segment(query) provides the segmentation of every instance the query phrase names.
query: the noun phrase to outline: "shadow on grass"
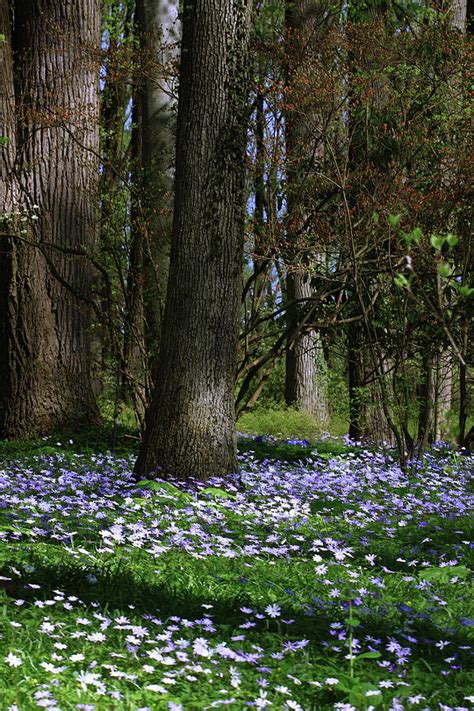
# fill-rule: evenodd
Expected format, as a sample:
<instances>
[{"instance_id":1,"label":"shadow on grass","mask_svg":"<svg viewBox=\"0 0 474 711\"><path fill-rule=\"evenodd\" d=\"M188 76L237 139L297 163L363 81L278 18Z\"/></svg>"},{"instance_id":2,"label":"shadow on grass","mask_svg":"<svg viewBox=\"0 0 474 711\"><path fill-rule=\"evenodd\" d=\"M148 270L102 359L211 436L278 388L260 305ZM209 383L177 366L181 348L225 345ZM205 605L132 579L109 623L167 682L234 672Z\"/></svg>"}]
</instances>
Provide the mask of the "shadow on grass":
<instances>
[{"instance_id":1,"label":"shadow on grass","mask_svg":"<svg viewBox=\"0 0 474 711\"><path fill-rule=\"evenodd\" d=\"M179 582L154 583L126 570L114 569L109 572L103 570L95 583L90 581L90 573L73 564L47 564L33 554L28 558L35 570L27 576L23 576L21 581L0 585L0 601L2 587L7 597L15 599L20 598L31 604L38 600L52 599L55 590L61 590L66 596L75 595L87 606L97 602L102 610L115 611L119 614L130 614L131 608L135 614L149 614L164 619L177 616L191 620L201 618L206 613L210 614L215 624L224 629L228 635L245 633L255 639L263 632L268 632L263 621L254 629L244 630L239 627L247 618L240 608L251 603L245 593L225 596L206 595L198 591L179 589ZM327 634L328 620L322 616L309 620L307 616L295 614L294 609L282 608L283 619L294 618L294 624L282 626L286 637L320 639ZM0 568L0 575L5 574L16 561L10 561ZM276 631L278 624L270 619L270 629ZM30 588L30 583L40 587Z\"/></svg>"},{"instance_id":2,"label":"shadow on grass","mask_svg":"<svg viewBox=\"0 0 474 711\"><path fill-rule=\"evenodd\" d=\"M364 450L360 447L348 446L335 442L318 442L314 444L290 444L286 442L273 442L260 437L254 438L250 438L242 437L238 442L238 446L239 454L254 454L255 458L260 461L267 460L276 460L287 463L305 462L309 460L319 459L326 460L336 456L346 455L350 453L359 453Z\"/></svg>"},{"instance_id":3,"label":"shadow on grass","mask_svg":"<svg viewBox=\"0 0 474 711\"><path fill-rule=\"evenodd\" d=\"M0 440L0 461L7 461L26 456L49 455L57 453L93 454L112 452L118 456L137 455L140 444L140 433L136 430L119 424L115 426L110 422L102 425L78 430L65 430L43 438L39 437L21 440ZM315 444L306 444L269 441L263 437L251 438L243 436L238 441L239 454L253 453L257 460L277 460L288 463L305 462L311 459L328 459L335 456L361 452L363 448L343 445L337 442L319 442Z\"/></svg>"},{"instance_id":4,"label":"shadow on grass","mask_svg":"<svg viewBox=\"0 0 474 711\"><path fill-rule=\"evenodd\" d=\"M195 620L209 612L214 622L228 635L244 633L254 642L269 630L275 632L281 623L272 619L260 621L255 628L244 630L239 627L248 617L239 609L244 606L255 607L255 599L251 600L245 590L227 589L226 594L218 595L180 587L180 580L173 581L172 576L164 583L159 583L118 567L102 570L95 583L90 581L90 572L73 561L66 563L46 563L42 557L33 553L28 557L35 570L21 581L0 585L0 600L2 594L14 599L19 597L32 604L37 600L47 600L54 596L54 590L60 590L66 595L75 595L86 606L97 602L104 611L130 614L131 609L141 615L150 614L164 619L174 616ZM468 666L473 639L471 630L454 623L449 629L439 627L427 614L405 609L400 614L400 602L379 606L373 610L362 607L355 609L355 614L363 620L353 634L362 640L368 636L386 641L393 636L403 647L411 647L410 664L420 659L432 664L445 666L446 651L435 646L440 639L448 640L450 650L458 647L458 663ZM296 639L304 638L316 643L327 642L337 643L337 637L330 635L330 624L344 621L349 613L337 602L323 602L314 597L311 603L301 610L301 605L282 604L281 619L293 619L292 625L281 625L283 638ZM7 561L2 567L5 573L15 561ZM269 601L265 600L259 606L260 613ZM40 585L40 589L28 587L31 583ZM339 654L328 651L336 660ZM342 654L348 652L341 642ZM376 648L385 653L384 646ZM462 646L468 647L465 651L459 651ZM221 576L215 575L217 584Z\"/></svg>"},{"instance_id":5,"label":"shadow on grass","mask_svg":"<svg viewBox=\"0 0 474 711\"><path fill-rule=\"evenodd\" d=\"M137 455L140 442L139 431L120 425L115 426L111 423L106 423L95 427L78 430L65 430L43 438L39 437L21 440L0 440L0 461L6 461L27 456L52 455L58 453L85 454L96 454L110 451L118 456Z\"/></svg>"}]
</instances>

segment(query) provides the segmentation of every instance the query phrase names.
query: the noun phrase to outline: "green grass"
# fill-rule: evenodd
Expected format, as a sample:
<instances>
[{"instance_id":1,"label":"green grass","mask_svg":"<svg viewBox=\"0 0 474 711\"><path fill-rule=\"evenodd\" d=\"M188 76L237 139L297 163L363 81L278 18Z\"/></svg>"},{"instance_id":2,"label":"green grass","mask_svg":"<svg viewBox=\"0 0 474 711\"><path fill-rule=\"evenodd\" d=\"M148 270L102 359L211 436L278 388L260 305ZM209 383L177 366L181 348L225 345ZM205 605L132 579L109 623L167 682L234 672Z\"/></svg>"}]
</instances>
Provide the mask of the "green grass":
<instances>
[{"instance_id":1,"label":"green grass","mask_svg":"<svg viewBox=\"0 0 474 711\"><path fill-rule=\"evenodd\" d=\"M191 494L168 485L145 485L141 491L105 496L99 492L101 478L119 477L136 449L134 431L104 428L86 433L18 443L0 443L0 470L17 472L18 489L5 487L10 502L0 513L0 649L0 710L16 706L22 711L39 708L35 694L43 692L54 710L134 711L148 706L150 710L221 708L217 703L234 698L227 708L245 709L249 703L276 709L330 710L345 703L357 711L402 708L468 708L465 698L472 686L468 664L474 641L472 621L474 608L468 574L474 563L472 550L465 544L471 533L471 519L456 488L465 473L466 459L453 454L430 459L428 475L414 472L411 479L391 481L380 464L380 479L363 485L363 467L372 467L370 456L333 440L291 445L280 440L242 438L239 449L257 480L250 479L243 494L219 487ZM185 661L168 666L146 655L155 648L166 658L174 658L175 651L165 651L169 640L179 638L187 654L199 638L212 648L224 643L232 653L262 654L261 660L247 662L194 653L195 672L184 672ZM134 539L134 531L141 526L160 540L171 525L191 543L192 555L178 540L158 555L151 555L149 539ZM237 551L255 541L254 554L200 554L196 542L207 537L214 549ZM395 653L386 650L391 639L411 650L406 663L397 664ZM321 488L297 489L301 478L321 471ZM122 541L105 545L102 533L115 525L125 534ZM360 488L341 485L358 466L362 476ZM67 503L84 490L84 502L98 506L88 511ZM148 631L143 639L116 621L126 615L131 626ZM58 489L50 483L77 472L79 478ZM439 501L454 495L452 510L438 511ZM260 491L259 470L274 472ZM331 550L332 540L346 551L340 561ZM212 615L213 632L201 623L204 615ZM96 453L115 448L115 457L101 457ZM271 549L297 544L284 555ZM9 653L22 662L16 667L7 661ZM269 605L280 606L275 618L267 610ZM181 619L200 622L188 628ZM53 509L60 497L65 509ZM21 492L31 478L29 494ZM407 502L398 512L395 501ZM353 644L355 658L346 658ZM302 648L290 649L304 639Z\"/></svg>"},{"instance_id":2,"label":"green grass","mask_svg":"<svg viewBox=\"0 0 474 711\"><path fill-rule=\"evenodd\" d=\"M291 408L277 407L270 409L261 409L257 407L249 412L244 413L239 419L237 425L239 431L243 433L252 434L259 434L263 433L280 438L291 437L297 437L301 439L305 439L316 440L322 433L322 429L320 423L309 413L297 411Z\"/></svg>"}]
</instances>

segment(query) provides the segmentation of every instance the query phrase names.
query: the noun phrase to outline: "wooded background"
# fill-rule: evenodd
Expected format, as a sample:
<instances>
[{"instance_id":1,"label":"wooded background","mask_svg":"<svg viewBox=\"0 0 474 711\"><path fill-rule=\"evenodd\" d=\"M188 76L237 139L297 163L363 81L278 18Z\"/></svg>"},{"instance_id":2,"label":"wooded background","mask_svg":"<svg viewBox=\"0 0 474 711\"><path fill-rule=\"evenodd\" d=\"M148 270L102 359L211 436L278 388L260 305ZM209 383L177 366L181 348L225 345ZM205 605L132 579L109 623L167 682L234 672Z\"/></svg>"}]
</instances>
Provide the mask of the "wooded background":
<instances>
[{"instance_id":1,"label":"wooded background","mask_svg":"<svg viewBox=\"0 0 474 711\"><path fill-rule=\"evenodd\" d=\"M228 473L236 469L235 418L255 408L290 406L311 416L321 431L345 427L352 438L395 445L402 462L442 437L468 447L472 432L469 407L472 396L472 118L469 101L473 0L319 2L313 0L195 0L101 0L0 0L1 105L0 156L0 438L23 438L96 423L107 410L132 412L144 436L136 468L138 476L156 469L183 477Z\"/></svg>"}]
</instances>

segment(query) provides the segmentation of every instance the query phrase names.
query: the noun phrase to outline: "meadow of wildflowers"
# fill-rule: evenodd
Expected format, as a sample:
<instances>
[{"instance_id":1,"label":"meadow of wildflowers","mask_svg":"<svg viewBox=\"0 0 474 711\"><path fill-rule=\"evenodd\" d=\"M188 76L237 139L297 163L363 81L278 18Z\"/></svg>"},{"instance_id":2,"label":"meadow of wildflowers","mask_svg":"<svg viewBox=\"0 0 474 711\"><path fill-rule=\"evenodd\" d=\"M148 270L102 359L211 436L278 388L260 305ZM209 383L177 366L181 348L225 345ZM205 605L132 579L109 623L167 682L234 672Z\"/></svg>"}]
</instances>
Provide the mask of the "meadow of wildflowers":
<instances>
[{"instance_id":1,"label":"meadow of wildflowers","mask_svg":"<svg viewBox=\"0 0 474 711\"><path fill-rule=\"evenodd\" d=\"M224 482L132 481L133 455L87 454L60 445L2 458L0 465L0 710L23 711L40 708L63 711L238 709L341 710L474 709L473 653L474 617L470 571L472 567L472 459L439 444L403 473L392 456L360 447L320 447L293 440L284 446L296 455L285 460L271 458L272 442L258 439L243 446L240 474Z\"/></svg>"}]
</instances>

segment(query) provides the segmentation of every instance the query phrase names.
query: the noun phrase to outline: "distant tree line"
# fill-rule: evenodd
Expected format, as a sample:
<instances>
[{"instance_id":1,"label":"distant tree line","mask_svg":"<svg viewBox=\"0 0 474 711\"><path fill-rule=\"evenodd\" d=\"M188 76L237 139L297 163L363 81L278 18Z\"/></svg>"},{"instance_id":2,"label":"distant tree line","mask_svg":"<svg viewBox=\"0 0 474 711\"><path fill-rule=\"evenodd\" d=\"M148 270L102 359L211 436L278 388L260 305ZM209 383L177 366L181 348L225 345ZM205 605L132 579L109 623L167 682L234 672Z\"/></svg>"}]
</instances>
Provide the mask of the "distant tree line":
<instances>
[{"instance_id":1,"label":"distant tree line","mask_svg":"<svg viewBox=\"0 0 474 711\"><path fill-rule=\"evenodd\" d=\"M468 90L473 17L472 0L375 0L327 3L320 0L186 0L180 5L170 0L0 0L1 112L0 149L0 439L25 437L98 423L100 398L133 408L142 436L136 476L152 473L203 478L236 470L236 417L263 401L275 400L311 414L324 430L343 398L351 437L396 446L402 463L452 428L460 446L470 444L472 387L472 184L471 180L472 126Z\"/></svg>"}]
</instances>

